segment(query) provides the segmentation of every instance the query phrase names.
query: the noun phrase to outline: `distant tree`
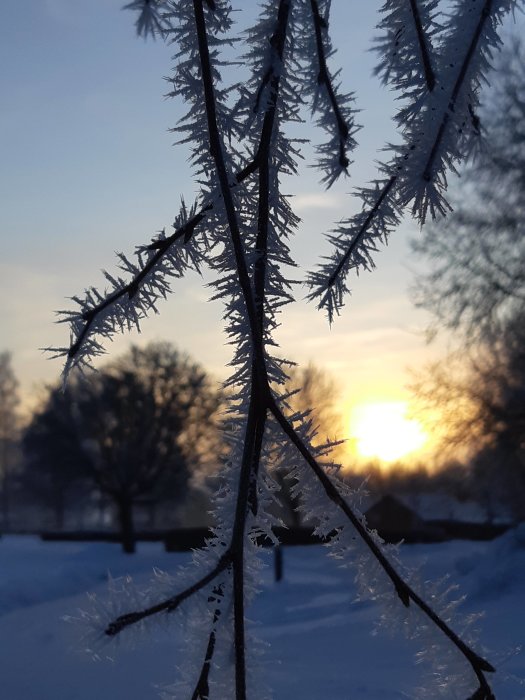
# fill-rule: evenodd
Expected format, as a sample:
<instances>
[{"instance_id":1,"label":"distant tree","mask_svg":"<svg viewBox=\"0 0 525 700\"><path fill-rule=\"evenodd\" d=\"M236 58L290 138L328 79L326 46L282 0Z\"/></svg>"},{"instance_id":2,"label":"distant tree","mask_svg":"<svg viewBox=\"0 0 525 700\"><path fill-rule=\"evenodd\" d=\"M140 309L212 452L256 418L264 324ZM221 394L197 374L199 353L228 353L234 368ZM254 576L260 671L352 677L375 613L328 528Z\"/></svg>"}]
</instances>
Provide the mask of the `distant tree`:
<instances>
[{"instance_id":1,"label":"distant tree","mask_svg":"<svg viewBox=\"0 0 525 700\"><path fill-rule=\"evenodd\" d=\"M462 174L462 179L451 197L454 212L429 226L413 244L417 254L429 263L431 270L417 277L414 289L415 304L431 312L430 338L443 329L452 330L452 352L431 367L415 381L414 387L423 405L432 410L444 442L456 450L468 449L473 467L478 476L476 493L492 517L495 498L505 501L516 518L525 518L525 474L525 249L524 223L525 203L525 51L522 41L516 40L500 57L500 68L486 108L481 111L481 123L492 135L478 157Z\"/></svg>"},{"instance_id":2,"label":"distant tree","mask_svg":"<svg viewBox=\"0 0 525 700\"><path fill-rule=\"evenodd\" d=\"M0 484L1 496L2 530L10 530L10 502L13 471L16 458L16 448L18 440L18 432L19 428L17 410L19 402L18 389L18 384L11 365L11 354L4 350L0 355Z\"/></svg>"},{"instance_id":3,"label":"distant tree","mask_svg":"<svg viewBox=\"0 0 525 700\"><path fill-rule=\"evenodd\" d=\"M413 386L420 402L427 410L440 434L442 445L447 449L446 454L462 450L464 459L470 459L479 479L474 494L482 498L491 514L497 493L499 502L506 502L515 518L525 518L525 313L505 322L496 337L459 354L451 355L427 368Z\"/></svg>"},{"instance_id":4,"label":"distant tree","mask_svg":"<svg viewBox=\"0 0 525 700\"><path fill-rule=\"evenodd\" d=\"M457 340L469 345L481 342L491 342L509 320L525 311L525 248L524 223L525 201L525 51L522 41L516 40L500 57L500 70L493 75L494 83L487 106L481 112L481 123L490 135L478 156L462 173L462 177L450 194L453 211L425 228L413 241L414 252L429 264L430 270L417 275L413 289L415 305L430 312L432 320L428 333L431 337L442 329L452 329Z\"/></svg>"},{"instance_id":5,"label":"distant tree","mask_svg":"<svg viewBox=\"0 0 525 700\"><path fill-rule=\"evenodd\" d=\"M216 414L221 402L220 393L214 389L206 373L167 343L153 343L142 349L135 346L125 355L96 374L90 374L86 381L71 384L63 396L58 388L52 391L42 411L35 416L26 433L24 444L35 468L47 474L51 485L59 482L64 491L77 476L82 474L115 505L124 551L132 553L135 547L133 508L143 498L160 499L168 490L174 501L181 500L186 491L191 472L199 468L201 460L209 459L210 450L219 449L219 442L214 440Z\"/></svg>"},{"instance_id":6,"label":"distant tree","mask_svg":"<svg viewBox=\"0 0 525 700\"><path fill-rule=\"evenodd\" d=\"M326 370L312 363L311 363L302 368L294 366L289 372L289 378L285 385L286 392L295 392L287 399L292 411L303 414L311 422L314 433L313 441L317 446L329 442L334 443L332 454L337 461L337 455L343 457L340 442L344 437L344 424L340 406L338 404L341 398L339 388L334 377Z\"/></svg>"},{"instance_id":7,"label":"distant tree","mask_svg":"<svg viewBox=\"0 0 525 700\"><path fill-rule=\"evenodd\" d=\"M312 444L318 449L326 445L328 457L335 463L341 463L346 457L344 443L340 442L344 436L344 426L341 412L337 404L340 397L340 392L333 377L323 369L311 363L303 368L295 366L289 371L289 378L285 385L285 392L291 394L287 400L291 412L310 424L312 433ZM294 495L294 480L287 465L281 463L274 473L280 488L277 496L285 511L285 519L295 526L302 524L298 495Z\"/></svg>"},{"instance_id":8,"label":"distant tree","mask_svg":"<svg viewBox=\"0 0 525 700\"><path fill-rule=\"evenodd\" d=\"M90 461L82 445L82 438L77 418L74 413L74 396L77 390L77 384L71 384L65 392L60 388L50 388L40 408L36 410L24 433L22 443L24 458L24 464L21 479L22 488L29 498L51 509L54 519L54 526L59 530L63 529L66 508L73 493L78 487L85 492L90 486L86 476L89 472Z\"/></svg>"}]
</instances>

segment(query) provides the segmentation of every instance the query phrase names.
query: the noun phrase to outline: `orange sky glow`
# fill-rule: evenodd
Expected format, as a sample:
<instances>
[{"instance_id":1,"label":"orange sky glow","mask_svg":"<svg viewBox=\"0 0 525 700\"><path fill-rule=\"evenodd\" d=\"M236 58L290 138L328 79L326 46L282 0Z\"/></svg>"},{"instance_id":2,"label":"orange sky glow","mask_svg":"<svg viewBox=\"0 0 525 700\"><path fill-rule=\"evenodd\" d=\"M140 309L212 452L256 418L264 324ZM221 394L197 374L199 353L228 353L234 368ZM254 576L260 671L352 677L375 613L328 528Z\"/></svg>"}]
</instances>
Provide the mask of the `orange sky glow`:
<instances>
[{"instance_id":1,"label":"orange sky glow","mask_svg":"<svg viewBox=\"0 0 525 700\"><path fill-rule=\"evenodd\" d=\"M417 460L429 446L429 436L425 431L421 422L410 415L408 401L375 401L356 404L350 411L348 423L349 441L349 451L355 452L357 457L366 460L378 460L385 468L391 463L401 461L409 463Z\"/></svg>"}]
</instances>

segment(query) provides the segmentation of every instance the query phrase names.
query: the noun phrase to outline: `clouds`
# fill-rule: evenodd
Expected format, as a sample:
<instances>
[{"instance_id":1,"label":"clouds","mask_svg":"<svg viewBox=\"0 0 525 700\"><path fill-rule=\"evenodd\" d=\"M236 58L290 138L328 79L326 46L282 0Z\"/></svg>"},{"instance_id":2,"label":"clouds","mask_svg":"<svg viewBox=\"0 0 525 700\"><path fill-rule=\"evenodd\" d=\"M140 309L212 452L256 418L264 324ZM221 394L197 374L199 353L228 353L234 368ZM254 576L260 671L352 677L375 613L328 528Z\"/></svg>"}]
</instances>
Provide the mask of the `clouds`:
<instances>
[{"instance_id":1,"label":"clouds","mask_svg":"<svg viewBox=\"0 0 525 700\"><path fill-rule=\"evenodd\" d=\"M313 210L322 210L331 211L336 210L344 205L346 199L346 195L329 192L312 191L298 194L293 197L292 201L292 205L300 217L306 212Z\"/></svg>"}]
</instances>

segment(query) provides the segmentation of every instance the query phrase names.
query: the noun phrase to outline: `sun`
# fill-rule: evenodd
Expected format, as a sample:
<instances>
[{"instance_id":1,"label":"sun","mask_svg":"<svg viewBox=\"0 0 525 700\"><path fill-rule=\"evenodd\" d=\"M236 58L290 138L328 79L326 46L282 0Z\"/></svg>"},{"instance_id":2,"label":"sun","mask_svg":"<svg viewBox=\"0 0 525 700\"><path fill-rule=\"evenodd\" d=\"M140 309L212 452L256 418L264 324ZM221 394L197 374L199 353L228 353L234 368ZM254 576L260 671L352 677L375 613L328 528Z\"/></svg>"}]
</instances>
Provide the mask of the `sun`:
<instances>
[{"instance_id":1,"label":"sun","mask_svg":"<svg viewBox=\"0 0 525 700\"><path fill-rule=\"evenodd\" d=\"M353 409L350 420L350 433L355 442L359 455L368 458L375 457L384 462L391 462L396 461L422 448L426 444L428 438L419 422L406 417L408 406L406 402L385 402L359 405Z\"/></svg>"}]
</instances>

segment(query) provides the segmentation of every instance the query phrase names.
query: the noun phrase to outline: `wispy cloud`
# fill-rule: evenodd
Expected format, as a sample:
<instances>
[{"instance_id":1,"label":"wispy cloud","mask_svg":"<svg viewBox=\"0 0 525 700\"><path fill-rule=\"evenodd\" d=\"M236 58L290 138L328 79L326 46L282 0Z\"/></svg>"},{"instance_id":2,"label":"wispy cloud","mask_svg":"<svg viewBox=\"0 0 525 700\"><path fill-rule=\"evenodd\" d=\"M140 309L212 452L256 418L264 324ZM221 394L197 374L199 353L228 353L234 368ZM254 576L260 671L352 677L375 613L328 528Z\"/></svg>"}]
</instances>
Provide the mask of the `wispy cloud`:
<instances>
[{"instance_id":1,"label":"wispy cloud","mask_svg":"<svg viewBox=\"0 0 525 700\"><path fill-rule=\"evenodd\" d=\"M324 210L333 209L342 206L346 195L341 194L317 192L307 192L293 197L292 206L298 211L302 211L314 209L320 209Z\"/></svg>"}]
</instances>

